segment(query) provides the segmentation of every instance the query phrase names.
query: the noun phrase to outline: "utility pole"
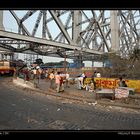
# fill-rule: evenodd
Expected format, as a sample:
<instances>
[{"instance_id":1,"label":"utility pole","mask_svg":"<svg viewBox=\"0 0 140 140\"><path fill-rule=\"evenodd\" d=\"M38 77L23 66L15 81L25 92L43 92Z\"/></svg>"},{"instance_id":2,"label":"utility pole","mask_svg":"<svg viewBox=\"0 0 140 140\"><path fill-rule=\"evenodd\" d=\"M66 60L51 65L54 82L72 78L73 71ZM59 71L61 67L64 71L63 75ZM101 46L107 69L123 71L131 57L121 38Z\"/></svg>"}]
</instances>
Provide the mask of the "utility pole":
<instances>
[{"instance_id":1,"label":"utility pole","mask_svg":"<svg viewBox=\"0 0 140 140\"><path fill-rule=\"evenodd\" d=\"M66 73L66 66L67 68L66 64L67 66L66 61L66 51L63 53L65 53L64 56L64 73Z\"/></svg>"}]
</instances>

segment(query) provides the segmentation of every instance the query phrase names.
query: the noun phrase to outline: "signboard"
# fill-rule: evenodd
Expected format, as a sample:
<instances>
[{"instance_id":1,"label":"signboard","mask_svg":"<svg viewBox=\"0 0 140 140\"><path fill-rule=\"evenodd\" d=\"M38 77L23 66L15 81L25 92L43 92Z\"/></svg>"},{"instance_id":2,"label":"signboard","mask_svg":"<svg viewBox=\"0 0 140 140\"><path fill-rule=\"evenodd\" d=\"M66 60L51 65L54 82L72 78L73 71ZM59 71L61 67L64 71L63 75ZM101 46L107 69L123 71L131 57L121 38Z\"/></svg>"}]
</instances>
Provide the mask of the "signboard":
<instances>
[{"instance_id":1,"label":"signboard","mask_svg":"<svg viewBox=\"0 0 140 140\"><path fill-rule=\"evenodd\" d=\"M104 78L100 77L102 78L95 78L96 85L97 89L98 87L103 88L117 88L118 86L119 79L115 78L117 79L113 78ZM130 88L134 88L136 92L140 92L140 80L132 80L126 79L125 81L128 87ZM85 80L85 84L90 82L91 80L91 78L86 78Z\"/></svg>"},{"instance_id":2,"label":"signboard","mask_svg":"<svg viewBox=\"0 0 140 140\"><path fill-rule=\"evenodd\" d=\"M124 98L128 97L129 93L129 90L122 88L118 87L120 88L115 88L115 98L121 99L119 98Z\"/></svg>"}]
</instances>

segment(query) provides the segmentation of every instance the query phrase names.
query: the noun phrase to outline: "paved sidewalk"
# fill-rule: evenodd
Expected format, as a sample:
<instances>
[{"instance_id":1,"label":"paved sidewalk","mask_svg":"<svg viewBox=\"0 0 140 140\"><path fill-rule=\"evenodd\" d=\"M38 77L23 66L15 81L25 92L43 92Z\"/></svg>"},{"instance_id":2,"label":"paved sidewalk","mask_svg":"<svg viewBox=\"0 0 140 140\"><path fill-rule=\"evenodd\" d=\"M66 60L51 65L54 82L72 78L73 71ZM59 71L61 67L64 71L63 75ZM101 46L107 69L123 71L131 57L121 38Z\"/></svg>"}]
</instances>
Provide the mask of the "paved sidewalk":
<instances>
[{"instance_id":1,"label":"paved sidewalk","mask_svg":"<svg viewBox=\"0 0 140 140\"><path fill-rule=\"evenodd\" d=\"M32 90L33 91L37 92L41 94L50 95L53 97L59 98L61 99L65 99L73 102L73 101L77 103L79 102L84 103L88 103L90 105L97 105L95 104L106 106L122 107L127 108L140 110L140 92L139 94L131 95L127 98L122 99L118 99L112 100L112 96L108 96L102 97L97 99L96 97L96 93L94 92L90 92L85 90L81 90L77 89L77 85L76 84L72 85L71 84L69 88L65 88L64 92L57 93L56 91L49 90L49 87L50 83L48 79L46 82L46 79L40 79L39 83L39 87L35 89L31 81L26 83L23 80L22 83L20 79L17 80L15 80L14 83L20 86L23 86L24 88L28 88Z\"/></svg>"},{"instance_id":2,"label":"paved sidewalk","mask_svg":"<svg viewBox=\"0 0 140 140\"><path fill-rule=\"evenodd\" d=\"M116 106L135 109L140 109L140 94L130 95L129 98L118 100L117 99L113 100L112 100L111 96L109 97L110 96L103 98L98 98L100 99L96 100L96 94L93 92L86 91L84 90L78 90L76 86L76 84L72 85L71 84L69 88L66 88L65 86L65 90L64 92L56 93L56 91L53 91L49 90L49 84L50 86L49 80L46 81L45 79L41 79L39 83L39 88L38 88L34 90L38 90L41 94L42 93L49 95L60 97L67 99L84 102L95 104L97 102L99 104L109 106ZM137 103L134 102L137 101Z\"/></svg>"},{"instance_id":3,"label":"paved sidewalk","mask_svg":"<svg viewBox=\"0 0 140 140\"><path fill-rule=\"evenodd\" d=\"M95 99L95 93L93 92L89 92L85 90L81 90L77 89L76 84L72 85L69 85L69 88L65 86L65 83L64 86L64 92L60 92L59 95L65 95L74 97L78 97L91 99ZM55 94L59 94L54 90L55 91L50 91L49 88L50 82L48 79L47 81L43 79L43 81L41 78L39 85L39 89L44 91L45 92Z\"/></svg>"}]
</instances>

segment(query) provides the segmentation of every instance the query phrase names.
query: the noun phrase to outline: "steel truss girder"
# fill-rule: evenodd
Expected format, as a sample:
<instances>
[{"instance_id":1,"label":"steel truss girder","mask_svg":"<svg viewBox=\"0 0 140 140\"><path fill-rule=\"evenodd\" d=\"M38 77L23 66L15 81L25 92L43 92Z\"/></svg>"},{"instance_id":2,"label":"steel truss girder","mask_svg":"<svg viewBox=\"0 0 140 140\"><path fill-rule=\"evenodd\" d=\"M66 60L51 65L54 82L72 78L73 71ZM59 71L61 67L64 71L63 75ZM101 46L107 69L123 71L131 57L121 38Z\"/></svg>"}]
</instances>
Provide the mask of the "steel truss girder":
<instances>
[{"instance_id":1,"label":"steel truss girder","mask_svg":"<svg viewBox=\"0 0 140 140\"><path fill-rule=\"evenodd\" d=\"M35 10L31 10L27 12L21 20L21 22L23 22L31 16L37 11Z\"/></svg>"},{"instance_id":2,"label":"steel truss girder","mask_svg":"<svg viewBox=\"0 0 140 140\"><path fill-rule=\"evenodd\" d=\"M0 39L0 43L7 44L30 44L24 41L12 40L7 39L5 40Z\"/></svg>"},{"instance_id":3,"label":"steel truss girder","mask_svg":"<svg viewBox=\"0 0 140 140\"><path fill-rule=\"evenodd\" d=\"M65 29L67 29L70 22L72 16L71 11L65 23ZM62 42L63 36L62 32L61 34L60 32L61 35L59 39L59 42Z\"/></svg>"},{"instance_id":4,"label":"steel truss girder","mask_svg":"<svg viewBox=\"0 0 140 140\"><path fill-rule=\"evenodd\" d=\"M58 16L60 16L61 12L59 12L57 11L57 12L54 12L55 17L56 16L56 19ZM70 43L71 39L68 39L69 38L69 36L68 37L66 32L63 32L65 36L67 36L67 38L66 38ZM92 38L87 40L88 40L86 44L89 44L91 42ZM100 20L101 18L102 12L97 20ZM62 11L62 14L67 12L66 11ZM28 13L31 13L31 11L29 11ZM60 25L61 23L58 25L63 26L63 25ZM42 16L38 16L38 18ZM69 28L65 26L65 28ZM87 16L84 14L85 17ZM37 29L35 28L34 31ZM37 20L39 22L40 20ZM57 15L55 15L56 13ZM92 21L92 18L91 18ZM37 23L36 23L38 25ZM62 27L64 29L64 28ZM84 12L83 12L84 13ZM25 16L24 17L25 17ZM16 18L17 19L17 18ZM88 18L87 18L88 19ZM59 20L59 19L58 19ZM65 30L64 30L65 31ZM50 38L50 37L49 37ZM90 41L89 40L90 40ZM71 43L72 43L72 42Z\"/></svg>"},{"instance_id":5,"label":"steel truss girder","mask_svg":"<svg viewBox=\"0 0 140 140\"><path fill-rule=\"evenodd\" d=\"M48 40L35 37L28 36L22 35L16 33L12 33L7 31L1 31L0 29L0 37L3 37L15 39L24 41L37 43L39 44L53 46L63 48L70 50L76 50L74 49L79 50L81 50L81 48L74 45L60 43L58 42L50 41ZM92 50L88 49L85 49L84 51L89 53L98 54L102 54L102 52Z\"/></svg>"},{"instance_id":6,"label":"steel truss girder","mask_svg":"<svg viewBox=\"0 0 140 140\"><path fill-rule=\"evenodd\" d=\"M139 31L138 27L139 28L137 24L139 22L140 14L135 16L135 13L136 15L137 11L128 10L130 11L126 11L124 15L124 12L123 11L119 11L119 15L121 19L120 24L121 25L120 30L120 54L121 52L122 56L126 56L127 57L131 52L134 48L134 47L139 46Z\"/></svg>"},{"instance_id":7,"label":"steel truss girder","mask_svg":"<svg viewBox=\"0 0 140 140\"><path fill-rule=\"evenodd\" d=\"M37 18L34 28L32 32L32 36L35 36L35 34L39 25L42 15L42 11L41 10Z\"/></svg>"},{"instance_id":8,"label":"steel truss girder","mask_svg":"<svg viewBox=\"0 0 140 140\"><path fill-rule=\"evenodd\" d=\"M10 51L15 52L17 50L15 48L11 46L6 44L0 43L0 47L10 50Z\"/></svg>"},{"instance_id":9,"label":"steel truss girder","mask_svg":"<svg viewBox=\"0 0 140 140\"><path fill-rule=\"evenodd\" d=\"M42 34L41 38L44 38L46 42L44 44L44 40L39 40L38 42L35 36L35 41L33 41L33 37L31 40L25 36L26 40L25 41L38 43L42 45L42 41L43 41L43 44L49 46L53 46L57 49L58 48L66 49L66 51L70 49L72 50L76 49L80 51L83 50L86 52L91 52L99 54L104 52L108 52L112 49L111 40L112 40L111 35L110 35L112 31L110 25L110 20L109 22L110 17L106 17L105 15L105 11L100 9L97 13L95 10L91 10L91 12L92 16L89 17L87 13L82 10L80 10L80 11L82 15L85 19L79 22L76 26L80 26L84 24L84 23L88 23L88 24L85 29L82 29L78 37L78 42L73 41L73 37L71 37L67 31L69 29L74 27L71 25L69 25L73 12L74 11L60 10L41 10L36 21L35 26L33 30L33 34L28 31L24 24L24 22L36 12L36 10L31 10L29 11L20 19L13 10L10 10L11 13L16 20L20 30L18 31L22 31L21 34L25 34L25 35L29 36L33 35L34 36L38 28L39 23L41 20L42 15L43 17L42 29ZM138 28L140 19L140 12L137 10L133 10L135 11L130 10L122 11L124 10L119 10L117 14L118 17L121 17L120 25L119 30L119 49L120 53L128 52L132 50L133 49L135 44L139 44L139 37L140 33ZM49 28L47 24L52 21L55 21L61 31L56 37L57 38L53 37ZM64 25L60 18L58 17L60 17L67 13L67 12L71 12L69 13L66 21ZM62 39L67 40L68 44L60 43ZM51 17L48 17L47 13L50 13ZM48 35L48 41L46 38L46 32ZM96 20L96 25L92 22ZM92 49L89 47L92 43ZM139 20L135 20L136 17ZM73 19L72 22L76 22ZM95 43L98 46L94 46ZM55 42L57 40L60 42ZM14 40L11 44L13 43L14 45ZM98 52L99 50L103 52ZM69 17L70 15L71 13L71 17ZM22 36L21 38L24 40ZM18 44L22 44L22 42ZM13 38L16 39L16 37ZM56 53L56 51L53 52ZM80 45L78 44L81 43Z\"/></svg>"},{"instance_id":10,"label":"steel truss girder","mask_svg":"<svg viewBox=\"0 0 140 140\"><path fill-rule=\"evenodd\" d=\"M20 28L22 28L24 32L28 35L30 35L29 31L28 31L24 25L23 25L21 21L18 17L13 10L10 10L11 14L13 15L17 22Z\"/></svg>"},{"instance_id":11,"label":"steel truss girder","mask_svg":"<svg viewBox=\"0 0 140 140\"><path fill-rule=\"evenodd\" d=\"M54 12L55 11L51 10L49 11L54 19L61 30L66 38L68 42L69 43L73 45L74 45L74 43L65 29L65 28L62 23L61 21Z\"/></svg>"}]
</instances>

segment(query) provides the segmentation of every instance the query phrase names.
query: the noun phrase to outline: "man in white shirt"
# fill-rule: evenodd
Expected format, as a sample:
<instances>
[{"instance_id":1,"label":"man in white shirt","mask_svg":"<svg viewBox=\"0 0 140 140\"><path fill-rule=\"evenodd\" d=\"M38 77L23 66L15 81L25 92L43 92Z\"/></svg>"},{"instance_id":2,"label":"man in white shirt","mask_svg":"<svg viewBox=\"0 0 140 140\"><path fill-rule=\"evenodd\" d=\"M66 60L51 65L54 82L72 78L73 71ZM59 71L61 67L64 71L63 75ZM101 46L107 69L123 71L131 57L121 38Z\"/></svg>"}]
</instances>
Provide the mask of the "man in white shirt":
<instances>
[{"instance_id":1,"label":"man in white shirt","mask_svg":"<svg viewBox=\"0 0 140 140\"><path fill-rule=\"evenodd\" d=\"M82 89L84 86L84 81L85 77L86 77L84 72L83 72L80 77L76 78L78 79L78 89Z\"/></svg>"},{"instance_id":2,"label":"man in white shirt","mask_svg":"<svg viewBox=\"0 0 140 140\"><path fill-rule=\"evenodd\" d=\"M102 76L101 75L98 71L97 73L97 76L98 78Z\"/></svg>"},{"instance_id":3,"label":"man in white shirt","mask_svg":"<svg viewBox=\"0 0 140 140\"><path fill-rule=\"evenodd\" d=\"M50 89L54 89L54 85L55 79L54 71L52 71L49 76L50 80Z\"/></svg>"}]
</instances>

